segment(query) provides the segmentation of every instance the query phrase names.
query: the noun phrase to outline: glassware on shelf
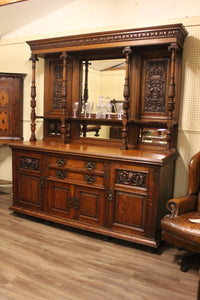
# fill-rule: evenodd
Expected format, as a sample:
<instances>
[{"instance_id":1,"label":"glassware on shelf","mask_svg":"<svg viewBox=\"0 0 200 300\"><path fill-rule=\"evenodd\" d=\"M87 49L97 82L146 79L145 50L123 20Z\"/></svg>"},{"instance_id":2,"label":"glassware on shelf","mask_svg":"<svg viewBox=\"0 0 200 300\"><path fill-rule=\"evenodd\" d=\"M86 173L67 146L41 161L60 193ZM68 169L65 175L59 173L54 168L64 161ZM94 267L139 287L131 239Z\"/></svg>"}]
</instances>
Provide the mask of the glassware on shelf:
<instances>
[{"instance_id":1,"label":"glassware on shelf","mask_svg":"<svg viewBox=\"0 0 200 300\"><path fill-rule=\"evenodd\" d=\"M112 109L112 103L109 103L106 105L107 109L108 118L109 120L111 115Z\"/></svg>"},{"instance_id":2,"label":"glassware on shelf","mask_svg":"<svg viewBox=\"0 0 200 300\"><path fill-rule=\"evenodd\" d=\"M88 102L86 102L86 104L85 102L83 106L84 108L84 116L86 119L87 115L87 110Z\"/></svg>"},{"instance_id":3,"label":"glassware on shelf","mask_svg":"<svg viewBox=\"0 0 200 300\"><path fill-rule=\"evenodd\" d=\"M79 102L74 102L73 105L73 113L74 111L73 117L76 118L76 113L78 109Z\"/></svg>"},{"instance_id":4,"label":"glassware on shelf","mask_svg":"<svg viewBox=\"0 0 200 300\"><path fill-rule=\"evenodd\" d=\"M91 118L91 114L93 109L93 103L89 102L88 104L87 102L86 111L86 115L88 112L88 118Z\"/></svg>"},{"instance_id":5,"label":"glassware on shelf","mask_svg":"<svg viewBox=\"0 0 200 300\"><path fill-rule=\"evenodd\" d=\"M103 98L103 96L99 96L99 104L102 105L103 105L104 96Z\"/></svg>"},{"instance_id":6,"label":"glassware on shelf","mask_svg":"<svg viewBox=\"0 0 200 300\"><path fill-rule=\"evenodd\" d=\"M122 116L124 112L123 107L123 103L116 103L117 112L118 118L119 119L121 120L122 118Z\"/></svg>"}]
</instances>

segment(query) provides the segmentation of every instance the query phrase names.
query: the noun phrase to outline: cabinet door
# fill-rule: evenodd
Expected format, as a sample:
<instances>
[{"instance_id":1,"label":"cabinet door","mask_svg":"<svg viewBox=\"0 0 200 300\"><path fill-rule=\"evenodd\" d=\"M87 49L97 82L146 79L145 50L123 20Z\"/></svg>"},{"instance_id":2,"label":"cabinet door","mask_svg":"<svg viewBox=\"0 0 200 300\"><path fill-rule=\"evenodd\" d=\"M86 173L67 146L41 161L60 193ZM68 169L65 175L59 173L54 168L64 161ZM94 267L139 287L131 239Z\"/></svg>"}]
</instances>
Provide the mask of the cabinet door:
<instances>
[{"instance_id":1,"label":"cabinet door","mask_svg":"<svg viewBox=\"0 0 200 300\"><path fill-rule=\"evenodd\" d=\"M75 189L74 206L74 217L75 219L85 223L102 226L104 222L103 220L104 210L104 190L86 187L78 186L77 185Z\"/></svg>"},{"instance_id":2,"label":"cabinet door","mask_svg":"<svg viewBox=\"0 0 200 300\"><path fill-rule=\"evenodd\" d=\"M73 216L73 198L74 200L73 194L74 186L67 183L60 182L54 181L48 181L48 189L49 209L49 213L52 215L60 217L68 218L72 218Z\"/></svg>"},{"instance_id":3,"label":"cabinet door","mask_svg":"<svg viewBox=\"0 0 200 300\"><path fill-rule=\"evenodd\" d=\"M138 166L117 164L112 167L110 189L108 200L109 204L109 217L108 221L109 227L115 231L118 231L130 234L134 234L142 236L145 234L147 217L148 195L148 185L149 173L147 168L138 168Z\"/></svg>"},{"instance_id":4,"label":"cabinet door","mask_svg":"<svg viewBox=\"0 0 200 300\"><path fill-rule=\"evenodd\" d=\"M34 156L29 153L20 152L16 157L16 166L17 172L14 171L14 204L18 206L30 209L35 211L39 211L43 210L44 202L43 204L41 200L43 191L43 183L42 170L42 159L40 155L34 154Z\"/></svg>"},{"instance_id":5,"label":"cabinet door","mask_svg":"<svg viewBox=\"0 0 200 300\"><path fill-rule=\"evenodd\" d=\"M128 233L137 233L137 235L144 232L145 228L145 210L147 198L147 194L141 194L130 191L126 191L114 189L114 193L112 202L110 204L109 227L116 231L120 231Z\"/></svg>"}]
</instances>

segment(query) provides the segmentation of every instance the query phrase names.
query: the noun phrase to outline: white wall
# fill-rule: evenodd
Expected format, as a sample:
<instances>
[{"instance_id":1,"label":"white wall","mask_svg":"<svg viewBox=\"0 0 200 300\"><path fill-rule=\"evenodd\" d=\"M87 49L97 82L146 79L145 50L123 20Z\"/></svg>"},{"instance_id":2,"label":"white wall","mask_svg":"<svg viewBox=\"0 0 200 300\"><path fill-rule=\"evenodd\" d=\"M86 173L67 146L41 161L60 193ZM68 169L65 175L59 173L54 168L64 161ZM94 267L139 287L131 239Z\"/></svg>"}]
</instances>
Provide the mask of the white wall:
<instances>
[{"instance_id":1,"label":"white wall","mask_svg":"<svg viewBox=\"0 0 200 300\"><path fill-rule=\"evenodd\" d=\"M200 5L199 0L184 1L180 0L171 0L165 1L151 0L139 0L135 1L131 0L74 0L64 6L60 9L33 23L19 29L4 37L0 42L0 72L12 72L27 73L24 83L24 137L27 141L30 136L30 99L31 75L30 50L25 41L32 39L90 32L158 25L163 25L171 23L183 23L188 31L190 36L186 39L184 52L182 92L178 147L180 156L177 162L175 182L175 196L183 194L186 190L187 178L187 165L192 155L200 150L200 126L199 117L200 113L199 96L200 61L199 57L200 49ZM11 157L10 150L5 146L0 148L0 179L11 179ZM37 115L42 114L43 106L43 62L41 59L37 65L37 75L36 79L37 89ZM39 123L36 134L40 138L42 129Z\"/></svg>"}]
</instances>

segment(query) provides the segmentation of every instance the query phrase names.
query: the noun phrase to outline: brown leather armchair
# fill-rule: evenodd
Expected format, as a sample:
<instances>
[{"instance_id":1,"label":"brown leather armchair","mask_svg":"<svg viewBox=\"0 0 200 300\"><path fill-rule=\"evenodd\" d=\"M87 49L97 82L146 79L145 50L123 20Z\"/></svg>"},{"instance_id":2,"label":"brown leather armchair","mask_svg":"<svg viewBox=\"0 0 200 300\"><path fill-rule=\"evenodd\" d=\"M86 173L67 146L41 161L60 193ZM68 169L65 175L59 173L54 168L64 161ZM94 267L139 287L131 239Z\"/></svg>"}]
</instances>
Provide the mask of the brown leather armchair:
<instances>
[{"instance_id":1,"label":"brown leather armchair","mask_svg":"<svg viewBox=\"0 0 200 300\"><path fill-rule=\"evenodd\" d=\"M167 203L167 208L170 212L170 214L165 216L161 221L162 235L162 239L167 241L179 247L190 251L196 253L200 253L200 223L195 223L190 221L190 219L200 219L200 152L199 152L191 158L189 165L189 177L187 193L185 197L170 199ZM183 272L187 270L184 260L181 263L181 269Z\"/></svg>"}]
</instances>

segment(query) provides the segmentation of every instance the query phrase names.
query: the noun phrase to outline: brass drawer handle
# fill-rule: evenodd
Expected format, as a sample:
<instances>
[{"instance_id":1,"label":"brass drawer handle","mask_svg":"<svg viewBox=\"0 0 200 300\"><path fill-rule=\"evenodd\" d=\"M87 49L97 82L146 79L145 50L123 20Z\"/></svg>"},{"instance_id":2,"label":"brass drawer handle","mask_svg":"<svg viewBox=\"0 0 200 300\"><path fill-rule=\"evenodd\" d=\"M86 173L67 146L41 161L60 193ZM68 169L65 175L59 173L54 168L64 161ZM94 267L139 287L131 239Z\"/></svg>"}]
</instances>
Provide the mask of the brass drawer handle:
<instances>
[{"instance_id":1,"label":"brass drawer handle","mask_svg":"<svg viewBox=\"0 0 200 300\"><path fill-rule=\"evenodd\" d=\"M92 184L95 182L96 182L96 177L94 176L88 175L84 175L84 180L87 182L85 183Z\"/></svg>"},{"instance_id":2,"label":"brass drawer handle","mask_svg":"<svg viewBox=\"0 0 200 300\"><path fill-rule=\"evenodd\" d=\"M62 158L57 158L57 165L60 167L64 166L66 163L66 159Z\"/></svg>"},{"instance_id":3,"label":"brass drawer handle","mask_svg":"<svg viewBox=\"0 0 200 300\"><path fill-rule=\"evenodd\" d=\"M66 174L67 175L65 171L59 170L56 171L56 175L59 179L63 179L66 178Z\"/></svg>"},{"instance_id":4,"label":"brass drawer handle","mask_svg":"<svg viewBox=\"0 0 200 300\"><path fill-rule=\"evenodd\" d=\"M85 166L87 170L92 171L95 169L96 165L96 163L90 162L85 162Z\"/></svg>"}]
</instances>

